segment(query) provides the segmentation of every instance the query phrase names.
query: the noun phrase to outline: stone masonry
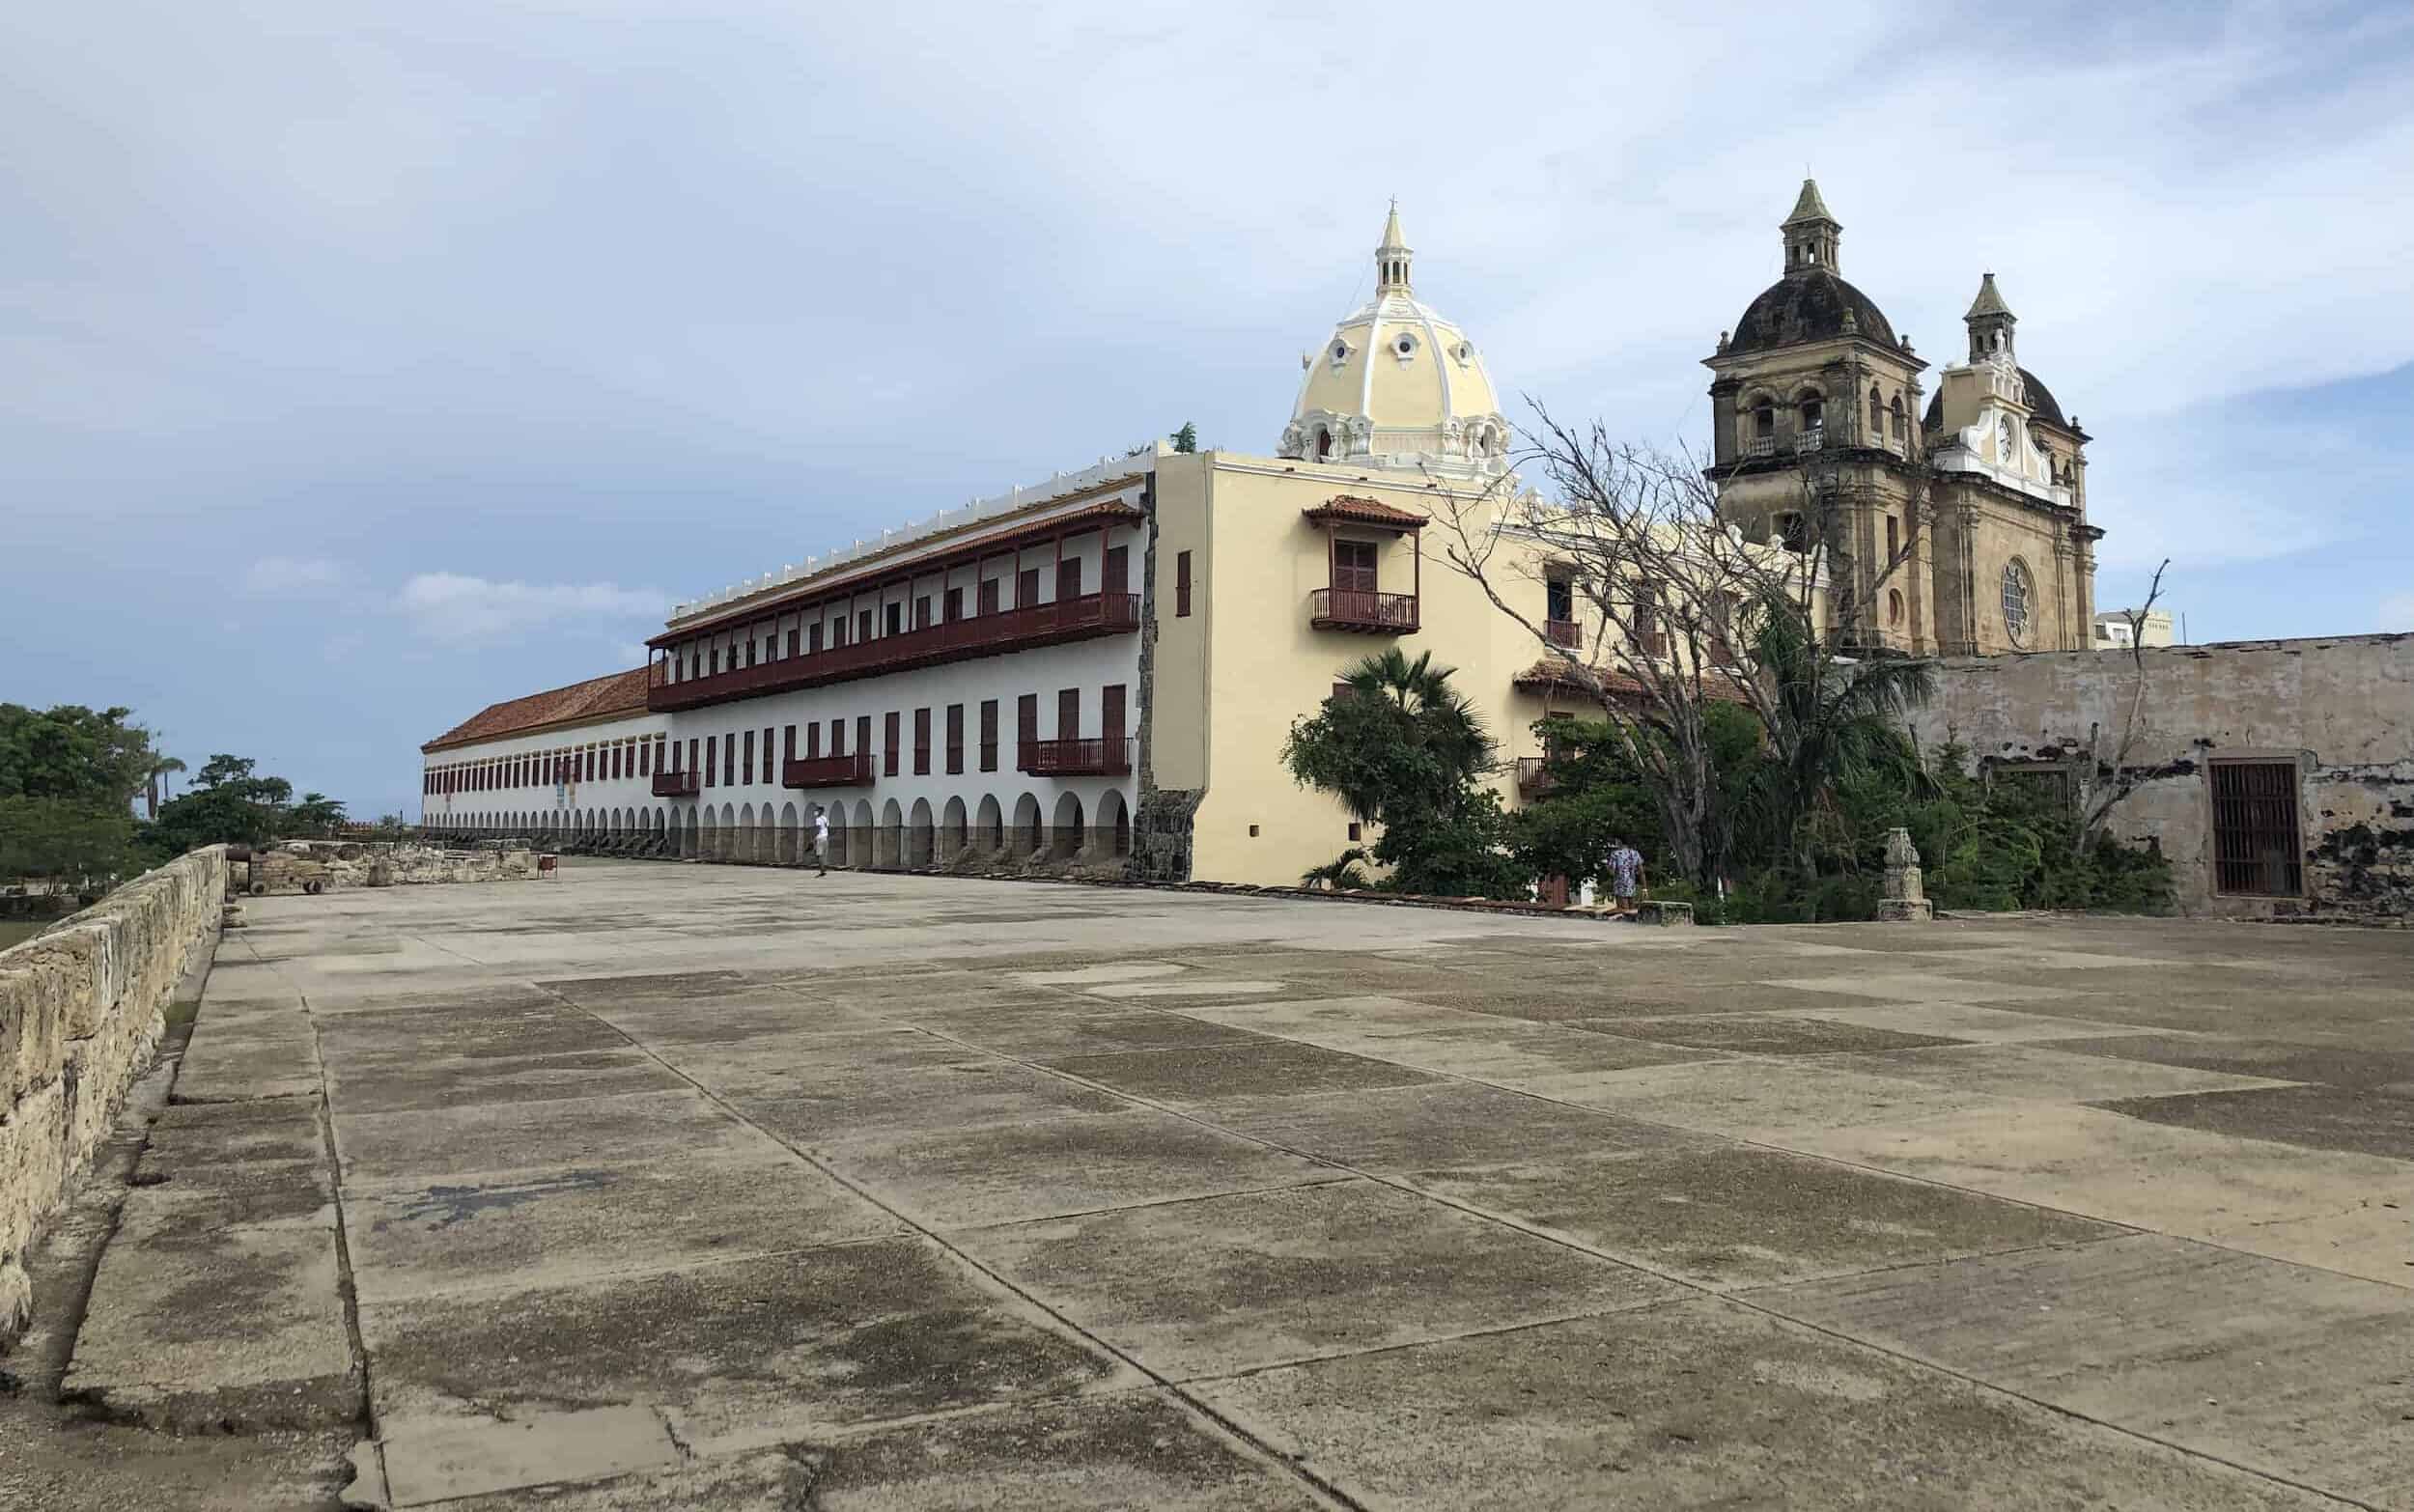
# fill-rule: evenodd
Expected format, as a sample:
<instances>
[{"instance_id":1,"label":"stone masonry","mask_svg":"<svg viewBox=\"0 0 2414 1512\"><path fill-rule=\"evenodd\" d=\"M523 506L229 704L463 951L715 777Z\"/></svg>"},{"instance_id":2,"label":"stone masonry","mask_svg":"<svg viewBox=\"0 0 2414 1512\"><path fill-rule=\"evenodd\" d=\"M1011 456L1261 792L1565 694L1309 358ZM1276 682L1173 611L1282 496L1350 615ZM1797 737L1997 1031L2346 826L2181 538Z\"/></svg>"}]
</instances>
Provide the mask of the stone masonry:
<instances>
[{"instance_id":1,"label":"stone masonry","mask_svg":"<svg viewBox=\"0 0 2414 1512\"><path fill-rule=\"evenodd\" d=\"M225 847L213 847L189 854L115 890L95 905L0 955L0 1346L16 1337L28 1320L31 1293L24 1261L42 1225L61 1203L107 1134L132 1079L147 1066L164 1029L164 1012L182 978L213 949L228 872Z\"/></svg>"}]
</instances>

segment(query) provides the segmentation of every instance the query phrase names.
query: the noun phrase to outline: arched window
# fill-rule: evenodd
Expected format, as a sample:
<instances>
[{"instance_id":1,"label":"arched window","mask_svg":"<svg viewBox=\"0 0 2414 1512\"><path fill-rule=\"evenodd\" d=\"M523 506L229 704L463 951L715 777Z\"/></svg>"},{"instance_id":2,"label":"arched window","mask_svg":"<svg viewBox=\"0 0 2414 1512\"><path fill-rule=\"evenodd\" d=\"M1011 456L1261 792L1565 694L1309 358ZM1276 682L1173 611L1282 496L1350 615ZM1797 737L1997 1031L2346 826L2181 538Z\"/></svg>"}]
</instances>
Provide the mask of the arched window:
<instances>
[{"instance_id":1,"label":"arched window","mask_svg":"<svg viewBox=\"0 0 2414 1512\"><path fill-rule=\"evenodd\" d=\"M1882 400L1879 388L1873 384L1869 392L1868 405L1868 421L1872 434L1882 434L1884 418Z\"/></svg>"},{"instance_id":2,"label":"arched window","mask_svg":"<svg viewBox=\"0 0 2414 1512\"><path fill-rule=\"evenodd\" d=\"M1823 425L1823 397L1814 391L1807 391L1797 398L1799 433L1807 435L1819 433Z\"/></svg>"},{"instance_id":3,"label":"arched window","mask_svg":"<svg viewBox=\"0 0 2414 1512\"><path fill-rule=\"evenodd\" d=\"M1328 459L1331 455L1332 443L1332 435L1329 428L1318 426L1316 433L1316 457L1320 460Z\"/></svg>"},{"instance_id":4,"label":"arched window","mask_svg":"<svg viewBox=\"0 0 2414 1512\"><path fill-rule=\"evenodd\" d=\"M1754 436L1764 440L1775 435L1775 409L1773 402L1764 397L1754 403L1753 410Z\"/></svg>"},{"instance_id":5,"label":"arched window","mask_svg":"<svg viewBox=\"0 0 2414 1512\"><path fill-rule=\"evenodd\" d=\"M1905 411L1901 397L1898 393L1892 401L1890 408L1891 433L1896 439L1904 435Z\"/></svg>"},{"instance_id":6,"label":"arched window","mask_svg":"<svg viewBox=\"0 0 2414 1512\"><path fill-rule=\"evenodd\" d=\"M1905 617L1905 602L1900 589L1890 589L1888 597L1888 622L1891 627L1900 627Z\"/></svg>"}]
</instances>

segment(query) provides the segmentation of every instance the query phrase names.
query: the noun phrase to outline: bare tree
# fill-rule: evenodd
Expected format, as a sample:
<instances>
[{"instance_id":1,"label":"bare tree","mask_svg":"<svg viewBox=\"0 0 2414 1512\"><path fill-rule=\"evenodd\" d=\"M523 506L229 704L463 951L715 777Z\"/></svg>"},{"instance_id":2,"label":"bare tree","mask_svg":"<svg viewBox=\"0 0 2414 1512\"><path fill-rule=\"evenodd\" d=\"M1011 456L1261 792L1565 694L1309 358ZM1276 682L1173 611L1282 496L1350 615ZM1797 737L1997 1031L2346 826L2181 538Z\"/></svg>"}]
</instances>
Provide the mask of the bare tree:
<instances>
[{"instance_id":1,"label":"bare tree","mask_svg":"<svg viewBox=\"0 0 2414 1512\"><path fill-rule=\"evenodd\" d=\"M1915 554L1909 540L1871 573L1844 572L1843 481L1826 458L1808 453L1789 472L1793 489L1773 540L1754 541L1720 516L1718 487L1692 457L1614 443L1598 422L1582 429L1561 424L1535 403L1537 423L1522 461L1538 466L1554 498L1499 486L1472 499L1446 494L1440 507L1445 564L1475 582L1499 610L1532 635L1556 678L1590 698L1654 798L1676 870L1703 888L1713 886L1725 845L1705 712L1716 702L1742 704L1759 716L1780 770L1794 771L1820 755L1821 720L1842 694L1870 697L1861 672L1831 673L1837 665L1881 670L1881 680L1908 689L1926 674L1883 673L1884 663L1839 662L1833 630L1866 627L1865 597Z\"/></svg>"},{"instance_id":2,"label":"bare tree","mask_svg":"<svg viewBox=\"0 0 2414 1512\"><path fill-rule=\"evenodd\" d=\"M2101 750L2102 724L2091 724L2087 767L2082 778L2077 846L2083 849L2093 842L2115 807L2140 785L2147 773L2133 766L2131 759L2146 730L2148 676L2144 653L2147 618L2161 596L2168 557L2156 569L2141 605L2121 611L2131 630L2127 649L2131 666L2131 689L2120 735L2108 761Z\"/></svg>"}]
</instances>

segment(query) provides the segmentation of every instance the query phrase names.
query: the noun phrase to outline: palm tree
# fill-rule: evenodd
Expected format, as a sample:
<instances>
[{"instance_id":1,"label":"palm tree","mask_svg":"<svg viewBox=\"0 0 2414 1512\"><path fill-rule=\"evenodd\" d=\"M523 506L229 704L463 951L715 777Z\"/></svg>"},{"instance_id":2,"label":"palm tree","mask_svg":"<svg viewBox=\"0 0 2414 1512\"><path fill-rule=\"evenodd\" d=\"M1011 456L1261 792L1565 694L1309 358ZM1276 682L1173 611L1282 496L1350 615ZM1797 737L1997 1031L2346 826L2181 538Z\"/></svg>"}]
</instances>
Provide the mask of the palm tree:
<instances>
[{"instance_id":1,"label":"palm tree","mask_svg":"<svg viewBox=\"0 0 2414 1512\"><path fill-rule=\"evenodd\" d=\"M1903 732L1906 714L1931 696L1936 679L1932 662L1895 658L1846 661L1831 657L1810 631L1806 618L1780 605L1760 615L1754 637L1754 675L1766 691L1768 759L1754 767L1738 819L1752 824L1771 853L1789 855L1807 873L1813 864L1813 838L1836 818L1838 793L1882 772L1898 772L1909 785L1927 780Z\"/></svg>"},{"instance_id":2,"label":"palm tree","mask_svg":"<svg viewBox=\"0 0 2414 1512\"><path fill-rule=\"evenodd\" d=\"M154 753L149 762L146 774L146 821L155 822L161 795L161 778L167 774L187 771L187 765L179 759Z\"/></svg>"},{"instance_id":3,"label":"palm tree","mask_svg":"<svg viewBox=\"0 0 2414 1512\"><path fill-rule=\"evenodd\" d=\"M1497 744L1487 734L1472 702L1451 684L1456 668L1435 664L1430 650L1411 660L1395 646L1363 658L1346 673L1341 682L1356 694L1387 697L1408 717L1407 735L1411 744L1423 748L1446 770L1476 774L1490 767Z\"/></svg>"}]
</instances>

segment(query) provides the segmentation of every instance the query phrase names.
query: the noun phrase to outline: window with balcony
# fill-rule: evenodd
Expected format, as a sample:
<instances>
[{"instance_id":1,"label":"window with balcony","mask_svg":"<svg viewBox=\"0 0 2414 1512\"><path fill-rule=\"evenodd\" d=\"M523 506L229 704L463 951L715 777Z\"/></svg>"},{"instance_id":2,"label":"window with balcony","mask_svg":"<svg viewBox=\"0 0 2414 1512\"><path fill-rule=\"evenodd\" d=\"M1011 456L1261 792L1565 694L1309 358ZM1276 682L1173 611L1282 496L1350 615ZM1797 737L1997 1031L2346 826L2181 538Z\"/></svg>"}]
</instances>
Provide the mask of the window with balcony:
<instances>
[{"instance_id":1,"label":"window with balcony","mask_svg":"<svg viewBox=\"0 0 2414 1512\"><path fill-rule=\"evenodd\" d=\"M1037 568L1023 569L1018 574L1015 603L1018 608L1039 602L1040 580L1041 574Z\"/></svg>"},{"instance_id":2,"label":"window with balcony","mask_svg":"<svg viewBox=\"0 0 2414 1512\"><path fill-rule=\"evenodd\" d=\"M857 715L855 725L856 749L859 753L869 753L871 749L871 731L869 715Z\"/></svg>"},{"instance_id":3,"label":"window with balcony","mask_svg":"<svg viewBox=\"0 0 2414 1512\"><path fill-rule=\"evenodd\" d=\"M913 609L913 626L916 630L929 628L933 621L933 602L930 596L922 595L915 598Z\"/></svg>"},{"instance_id":4,"label":"window with balcony","mask_svg":"<svg viewBox=\"0 0 2414 1512\"><path fill-rule=\"evenodd\" d=\"M1075 558L1057 563L1055 593L1055 600L1060 602L1079 597L1081 591L1082 573L1081 559Z\"/></svg>"},{"instance_id":5,"label":"window with balcony","mask_svg":"<svg viewBox=\"0 0 2414 1512\"><path fill-rule=\"evenodd\" d=\"M1107 593L1126 593L1130 591L1129 547L1117 545L1108 549L1105 555L1101 590Z\"/></svg>"},{"instance_id":6,"label":"window with balcony","mask_svg":"<svg viewBox=\"0 0 2414 1512\"><path fill-rule=\"evenodd\" d=\"M904 605L901 602L892 602L884 604L883 623L884 635L894 636L902 633Z\"/></svg>"},{"instance_id":7,"label":"window with balcony","mask_svg":"<svg viewBox=\"0 0 2414 1512\"><path fill-rule=\"evenodd\" d=\"M1546 579L1545 637L1552 645L1569 649L1579 648L1582 643L1581 631L1575 620L1574 584L1570 577L1554 575Z\"/></svg>"},{"instance_id":8,"label":"window with balcony","mask_svg":"<svg viewBox=\"0 0 2414 1512\"><path fill-rule=\"evenodd\" d=\"M978 584L976 594L976 613L983 616L992 615L1000 611L1000 578L982 578Z\"/></svg>"},{"instance_id":9,"label":"window with balcony","mask_svg":"<svg viewBox=\"0 0 2414 1512\"><path fill-rule=\"evenodd\" d=\"M1017 704L1018 758L1019 764L1025 754L1038 741L1038 700L1035 692L1019 695Z\"/></svg>"},{"instance_id":10,"label":"window with balcony","mask_svg":"<svg viewBox=\"0 0 2414 1512\"><path fill-rule=\"evenodd\" d=\"M943 612L945 623L954 624L964 618L964 596L962 587L949 587L945 592Z\"/></svg>"}]
</instances>

